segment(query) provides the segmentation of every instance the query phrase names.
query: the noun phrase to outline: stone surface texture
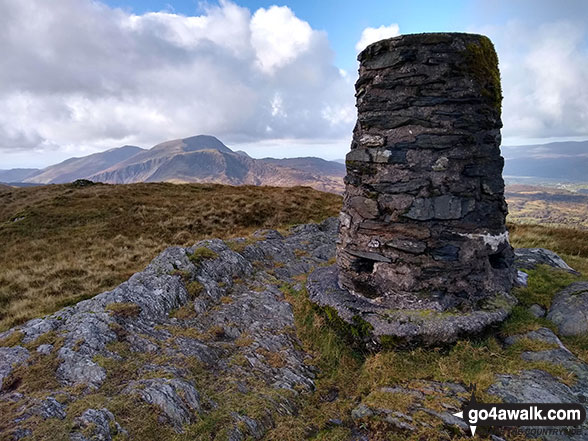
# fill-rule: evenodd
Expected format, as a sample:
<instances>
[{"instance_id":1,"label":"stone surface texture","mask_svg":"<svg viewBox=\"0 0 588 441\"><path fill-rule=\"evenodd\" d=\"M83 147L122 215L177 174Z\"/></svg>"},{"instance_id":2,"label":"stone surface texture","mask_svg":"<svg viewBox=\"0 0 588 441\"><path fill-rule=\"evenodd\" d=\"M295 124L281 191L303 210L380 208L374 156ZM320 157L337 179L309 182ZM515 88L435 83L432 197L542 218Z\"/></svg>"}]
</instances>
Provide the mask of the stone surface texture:
<instances>
[{"instance_id":1,"label":"stone surface texture","mask_svg":"<svg viewBox=\"0 0 588 441\"><path fill-rule=\"evenodd\" d=\"M340 217L341 223L337 255L339 285L362 299L374 300L380 305L392 309L447 311L452 310L472 311L497 293L509 293L514 279L513 253L505 226L507 208L504 198L504 183L501 175L504 161L500 154L501 94L496 52L490 40L480 35L462 34L414 34L380 41L369 46L359 55L360 67L356 90L358 116L350 151L346 158L347 171L344 204Z\"/></svg>"},{"instance_id":2,"label":"stone surface texture","mask_svg":"<svg viewBox=\"0 0 588 441\"><path fill-rule=\"evenodd\" d=\"M323 268L331 273L339 225L334 218L320 224L300 225L283 234L272 230L259 231L250 239L206 240L188 248L170 247L159 255L149 266L113 290L0 334L11 346L0 347L0 408L14 411L0 414L0 439L42 439L49 429L66 428L67 436L53 438L73 441L143 439L129 423L129 412L153 413L159 425L188 436L190 428L225 407L228 416L216 429L232 441L260 439L275 425L276 419L297 413L303 397L313 392L317 373L312 353L305 352L296 336L293 309L281 287L288 285L299 295L304 295L301 276ZM350 425L352 436L344 441L372 440L362 422L373 417L389 424L406 436L424 424L443 424L439 439L454 439L455 433L468 434L468 428L454 414L470 396L461 383L406 379L399 384L377 385L372 392L384 399L375 402L365 395L349 415L332 415L329 425ZM520 402L530 399L570 402L581 393L588 396L588 366L568 351L551 330L544 328L508 338L504 343L510 345L523 338L550 344L547 350L521 353L524 360L555 363L577 378L571 387L541 369L518 374L497 376L492 392L508 401ZM47 378L36 389L24 379L28 368ZM111 308L113 303L141 306L131 314L115 314ZM388 395L392 404L397 397L409 396L410 405L404 410L386 404ZM212 251L209 258L196 262L189 258L204 246ZM335 403L341 393L335 389L319 399ZM203 287L195 298L186 291L196 281Z\"/></svg>"},{"instance_id":3,"label":"stone surface texture","mask_svg":"<svg viewBox=\"0 0 588 441\"><path fill-rule=\"evenodd\" d=\"M546 318L550 320L558 327L558 334L564 336L576 336L588 334L588 282L583 281L574 283L557 293L554 297L549 311Z\"/></svg>"},{"instance_id":4,"label":"stone surface texture","mask_svg":"<svg viewBox=\"0 0 588 441\"><path fill-rule=\"evenodd\" d=\"M554 365L574 376L574 381L570 384L566 384L549 373L538 369L524 370L516 374L500 374L496 376L494 384L488 389L488 393L495 395L505 402L512 403L577 403L582 401L580 397L585 396L588 391L588 365L571 353L551 330L546 328L541 328L524 334L508 337L505 341L505 345L511 345L523 338L551 345L551 349L524 352L520 355L525 361L534 362L542 362L548 365ZM580 427L583 433L570 435L557 433L545 434L540 438L546 441L579 441L587 439L588 422L586 420ZM535 425L532 429L538 429Z\"/></svg>"},{"instance_id":5,"label":"stone surface texture","mask_svg":"<svg viewBox=\"0 0 588 441\"><path fill-rule=\"evenodd\" d=\"M519 248L515 250L515 263L517 268L529 270L534 269L539 265L546 265L558 269L564 270L572 274L578 275L579 273L568 265L564 260L555 253L553 251L542 248Z\"/></svg>"},{"instance_id":6,"label":"stone surface texture","mask_svg":"<svg viewBox=\"0 0 588 441\"><path fill-rule=\"evenodd\" d=\"M21 340L9 347L0 347L0 401L19 410L13 419L1 418L1 439L38 438L39 420L69 428L71 440L139 439L125 425L109 402L124 399L130 407L142 403L151 407L161 424L179 433L217 409L235 402L230 421L218 429L227 431L230 440L259 439L272 427L277 416L296 413L299 395L313 391L316 368L312 366L312 356L304 352L296 335L293 311L280 288L285 284L300 285L294 278L334 259L338 222L333 217L322 223L294 227L286 237L275 230L258 231L252 238L224 241L217 239L202 241L189 248L172 247L164 251L151 262L147 268L112 290L0 334L0 340L19 335ZM20 378L24 369L34 369L42 363L51 366L42 372L51 388L31 393ZM240 405L241 397L266 409L263 416L245 414ZM189 259L195 252L204 248L210 250L204 260ZM123 378L118 370L120 365L134 366ZM201 288L194 298L187 290L194 283ZM186 316L176 317L173 313L182 307ZM137 365L138 356L148 360Z\"/></svg>"}]
</instances>

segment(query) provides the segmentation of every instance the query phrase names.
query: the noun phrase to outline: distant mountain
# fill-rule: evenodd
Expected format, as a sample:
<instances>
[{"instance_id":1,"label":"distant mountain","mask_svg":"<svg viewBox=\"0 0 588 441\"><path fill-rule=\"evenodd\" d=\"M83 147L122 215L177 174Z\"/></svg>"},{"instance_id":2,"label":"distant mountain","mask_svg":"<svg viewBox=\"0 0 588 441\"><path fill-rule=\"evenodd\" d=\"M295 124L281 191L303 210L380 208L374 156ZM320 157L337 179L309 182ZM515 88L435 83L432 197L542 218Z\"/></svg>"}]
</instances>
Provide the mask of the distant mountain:
<instances>
[{"instance_id":1,"label":"distant mountain","mask_svg":"<svg viewBox=\"0 0 588 441\"><path fill-rule=\"evenodd\" d=\"M99 172L123 161L143 151L140 147L132 146L123 146L87 156L79 158L71 158L58 164L48 167L22 180L23 182L45 184L66 183L85 178Z\"/></svg>"},{"instance_id":2,"label":"distant mountain","mask_svg":"<svg viewBox=\"0 0 588 441\"><path fill-rule=\"evenodd\" d=\"M340 193L344 190L343 179L345 172L345 165L317 158L261 159L253 159L245 152L232 150L214 136L199 135L192 137L168 141L158 144L150 149L144 149L133 146L125 146L79 158L72 158L41 170L29 169L0 170L0 182L28 185L51 184L71 182L81 178L111 184L145 182L208 182L234 185L309 186L319 190Z\"/></svg>"},{"instance_id":3,"label":"distant mountain","mask_svg":"<svg viewBox=\"0 0 588 441\"><path fill-rule=\"evenodd\" d=\"M346 168L345 165L335 161L327 161L321 158L313 157L306 157L304 158L288 158L282 159L266 158L259 160L265 163L280 166L293 168L310 173L318 174L325 173L329 175L339 176L344 176L346 172Z\"/></svg>"},{"instance_id":4,"label":"distant mountain","mask_svg":"<svg viewBox=\"0 0 588 441\"><path fill-rule=\"evenodd\" d=\"M39 169L31 168L18 168L16 169L4 170L0 170L0 182L6 183L13 182L20 182L33 175L39 172Z\"/></svg>"},{"instance_id":5,"label":"distant mountain","mask_svg":"<svg viewBox=\"0 0 588 441\"><path fill-rule=\"evenodd\" d=\"M283 186L306 185L324 191L343 192L342 179L345 173L344 167L318 158L275 159L269 158L261 160L253 159L243 152L234 152L214 136L200 135L192 137L165 142L157 145L88 178L92 180L109 183L158 182L210 182L234 185L268 185Z\"/></svg>"},{"instance_id":6,"label":"distant mountain","mask_svg":"<svg viewBox=\"0 0 588 441\"><path fill-rule=\"evenodd\" d=\"M502 146L502 154L505 158L505 165L503 173L504 177L523 177L556 179L575 182L588 182L588 140L580 142L559 142L540 145L514 146Z\"/></svg>"}]
</instances>

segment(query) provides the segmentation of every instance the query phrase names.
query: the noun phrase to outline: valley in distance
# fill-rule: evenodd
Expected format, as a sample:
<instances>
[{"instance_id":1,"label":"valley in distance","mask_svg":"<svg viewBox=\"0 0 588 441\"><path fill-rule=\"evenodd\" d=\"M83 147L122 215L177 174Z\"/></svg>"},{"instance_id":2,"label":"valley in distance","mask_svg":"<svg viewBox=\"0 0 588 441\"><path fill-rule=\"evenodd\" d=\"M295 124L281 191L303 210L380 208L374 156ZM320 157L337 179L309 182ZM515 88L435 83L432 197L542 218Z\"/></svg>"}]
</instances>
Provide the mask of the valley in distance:
<instances>
[{"instance_id":1,"label":"valley in distance","mask_svg":"<svg viewBox=\"0 0 588 441\"><path fill-rule=\"evenodd\" d=\"M254 159L242 151L233 151L214 136L199 135L186 138L163 142L149 149L132 146L125 146L78 158L71 158L58 164L41 169L22 169L0 170L0 185L25 186L68 183L80 179L111 184L123 184L145 182L197 183L214 183L232 185L278 186L283 187L308 186L320 191L342 194L344 190L343 178L346 172L344 161L329 161L316 157ZM560 142L531 146L502 146L502 153L505 158L504 178L506 185L506 197L509 204L509 219L514 222L558 226L567 226L584 229L588 227L588 141L578 142Z\"/></svg>"}]
</instances>

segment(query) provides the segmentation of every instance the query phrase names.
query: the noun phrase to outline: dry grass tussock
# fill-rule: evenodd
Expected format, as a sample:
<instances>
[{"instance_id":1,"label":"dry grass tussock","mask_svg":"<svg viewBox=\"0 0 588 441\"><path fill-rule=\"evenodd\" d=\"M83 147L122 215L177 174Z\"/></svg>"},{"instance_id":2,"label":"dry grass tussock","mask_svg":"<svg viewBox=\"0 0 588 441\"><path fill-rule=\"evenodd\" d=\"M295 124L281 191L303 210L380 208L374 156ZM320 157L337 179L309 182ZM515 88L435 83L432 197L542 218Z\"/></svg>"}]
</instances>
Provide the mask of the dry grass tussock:
<instances>
[{"instance_id":1,"label":"dry grass tussock","mask_svg":"<svg viewBox=\"0 0 588 441\"><path fill-rule=\"evenodd\" d=\"M149 261L167 246L176 245L188 246L203 238L244 236L259 228L286 228L294 224L320 220L338 213L341 203L340 196L316 191L306 187L281 188L246 186L238 187L208 184L185 184L153 183L124 185L96 185L78 188L70 184L23 188L0 188L0 316L0 331L33 318L46 314L114 287L147 265Z\"/></svg>"},{"instance_id":2,"label":"dry grass tussock","mask_svg":"<svg viewBox=\"0 0 588 441\"><path fill-rule=\"evenodd\" d=\"M342 199L337 195L319 192L306 187L281 188L248 186L236 187L211 184L187 184L151 183L124 185L96 185L78 188L70 184L23 188L0 187L0 326L1 330L53 311L114 287L147 265L149 261L168 245L188 246L203 238L244 236L259 228L285 228L294 224L321 220L338 214ZM509 228L514 247L544 247L557 251L571 266L588 275L588 230L511 224Z\"/></svg>"}]
</instances>

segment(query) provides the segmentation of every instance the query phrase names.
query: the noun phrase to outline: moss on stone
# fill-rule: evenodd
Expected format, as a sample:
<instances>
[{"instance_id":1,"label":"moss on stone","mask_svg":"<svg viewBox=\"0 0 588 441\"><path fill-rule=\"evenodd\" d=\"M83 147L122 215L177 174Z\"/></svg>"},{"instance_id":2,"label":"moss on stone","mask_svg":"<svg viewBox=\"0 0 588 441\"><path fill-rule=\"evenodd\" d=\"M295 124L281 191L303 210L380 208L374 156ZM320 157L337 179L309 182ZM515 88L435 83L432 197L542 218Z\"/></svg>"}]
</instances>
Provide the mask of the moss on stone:
<instances>
[{"instance_id":1,"label":"moss on stone","mask_svg":"<svg viewBox=\"0 0 588 441\"><path fill-rule=\"evenodd\" d=\"M345 340L354 345L361 343L372 334L373 326L358 315L354 316L352 320L353 323L349 323L340 318L337 312L334 308L327 306L322 307L316 306L317 312L327 319L327 323Z\"/></svg>"},{"instance_id":2,"label":"moss on stone","mask_svg":"<svg viewBox=\"0 0 588 441\"><path fill-rule=\"evenodd\" d=\"M105 309L110 312L112 316L127 318L134 317L138 316L141 312L141 308L138 304L130 302L121 302L119 303L112 303L107 305Z\"/></svg>"},{"instance_id":3,"label":"moss on stone","mask_svg":"<svg viewBox=\"0 0 588 441\"><path fill-rule=\"evenodd\" d=\"M187 284L186 288L191 299L193 299L199 296L202 291L203 291L204 287L200 282L196 281L193 281L188 284Z\"/></svg>"},{"instance_id":4,"label":"moss on stone","mask_svg":"<svg viewBox=\"0 0 588 441\"><path fill-rule=\"evenodd\" d=\"M474 76L482 87L482 94L491 100L493 107L497 110L500 116L501 110L502 94L500 74L498 66L498 58L493 44L489 38L484 36L480 36L479 44L473 43L466 46L465 57L468 71Z\"/></svg>"},{"instance_id":5,"label":"moss on stone","mask_svg":"<svg viewBox=\"0 0 588 441\"><path fill-rule=\"evenodd\" d=\"M22 331L15 331L10 334L4 338L0 340L0 347L10 347L18 345L21 341L24 335Z\"/></svg>"},{"instance_id":6,"label":"moss on stone","mask_svg":"<svg viewBox=\"0 0 588 441\"><path fill-rule=\"evenodd\" d=\"M209 248L203 246L195 249L193 253L189 256L189 260L195 265L199 265L203 260L208 259L214 259L218 258L218 253L217 253Z\"/></svg>"}]
</instances>

